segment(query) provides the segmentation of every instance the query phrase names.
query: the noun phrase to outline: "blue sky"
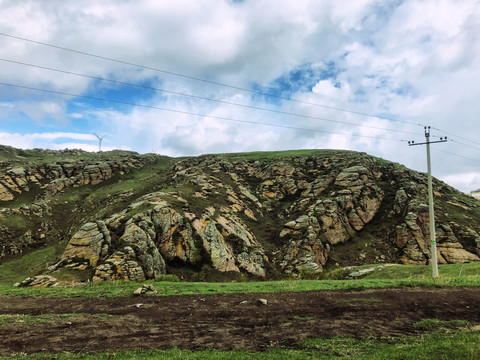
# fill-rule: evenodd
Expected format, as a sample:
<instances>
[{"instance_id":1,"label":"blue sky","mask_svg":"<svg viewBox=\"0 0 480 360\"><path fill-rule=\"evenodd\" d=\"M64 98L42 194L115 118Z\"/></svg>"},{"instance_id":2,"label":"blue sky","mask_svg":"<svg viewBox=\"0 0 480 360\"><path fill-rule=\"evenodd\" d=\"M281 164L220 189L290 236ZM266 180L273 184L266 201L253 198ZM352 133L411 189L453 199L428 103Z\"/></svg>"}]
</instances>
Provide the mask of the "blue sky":
<instances>
[{"instance_id":1,"label":"blue sky","mask_svg":"<svg viewBox=\"0 0 480 360\"><path fill-rule=\"evenodd\" d=\"M477 136L480 92L480 4L478 0L330 1L323 0L261 1L191 0L160 1L156 0L84 2L70 0L34 1L0 0L0 82L17 86L0 85L0 143L21 148L80 148L90 151L98 150L98 141L93 132L103 136L102 149L126 149L143 153L152 151L169 156L197 155L209 153L310 148L331 148L361 151L403 164L416 170L425 171L425 154L421 148L408 148L407 140L423 141L423 125L430 125L434 136L448 135L453 141L435 146L432 152L434 175L465 192L480 187L480 141ZM113 80L124 84L99 80Z\"/></svg>"}]
</instances>

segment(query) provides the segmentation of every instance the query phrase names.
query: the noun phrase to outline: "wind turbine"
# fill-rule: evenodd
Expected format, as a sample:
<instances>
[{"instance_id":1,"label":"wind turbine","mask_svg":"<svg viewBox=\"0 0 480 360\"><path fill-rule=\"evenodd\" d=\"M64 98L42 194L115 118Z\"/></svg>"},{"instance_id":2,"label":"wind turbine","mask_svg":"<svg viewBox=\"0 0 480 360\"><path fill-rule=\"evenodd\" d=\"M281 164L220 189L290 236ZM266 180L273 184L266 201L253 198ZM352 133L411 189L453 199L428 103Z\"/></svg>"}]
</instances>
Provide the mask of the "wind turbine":
<instances>
[{"instance_id":1,"label":"wind turbine","mask_svg":"<svg viewBox=\"0 0 480 360\"><path fill-rule=\"evenodd\" d=\"M99 142L99 152L101 152L101 143L104 138L104 136L102 137L98 136L96 133L92 133L98 138Z\"/></svg>"}]
</instances>

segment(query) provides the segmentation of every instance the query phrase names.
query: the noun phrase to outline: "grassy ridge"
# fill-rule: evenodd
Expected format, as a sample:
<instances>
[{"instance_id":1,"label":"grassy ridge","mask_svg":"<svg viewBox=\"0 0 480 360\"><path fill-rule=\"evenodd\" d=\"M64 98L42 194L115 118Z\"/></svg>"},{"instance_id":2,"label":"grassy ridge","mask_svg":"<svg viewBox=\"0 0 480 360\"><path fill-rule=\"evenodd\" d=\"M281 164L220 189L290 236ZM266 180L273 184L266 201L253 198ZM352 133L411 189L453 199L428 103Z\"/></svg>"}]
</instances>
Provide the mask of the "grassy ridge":
<instances>
[{"instance_id":1,"label":"grassy ridge","mask_svg":"<svg viewBox=\"0 0 480 360\"><path fill-rule=\"evenodd\" d=\"M262 151L239 153L234 153L218 154L218 156L226 158L230 160L239 160L252 161L261 160L276 159L284 157L302 156L315 155L331 155L347 153L350 151L342 150L329 150L307 149L302 149L300 150L271 151Z\"/></svg>"}]
</instances>

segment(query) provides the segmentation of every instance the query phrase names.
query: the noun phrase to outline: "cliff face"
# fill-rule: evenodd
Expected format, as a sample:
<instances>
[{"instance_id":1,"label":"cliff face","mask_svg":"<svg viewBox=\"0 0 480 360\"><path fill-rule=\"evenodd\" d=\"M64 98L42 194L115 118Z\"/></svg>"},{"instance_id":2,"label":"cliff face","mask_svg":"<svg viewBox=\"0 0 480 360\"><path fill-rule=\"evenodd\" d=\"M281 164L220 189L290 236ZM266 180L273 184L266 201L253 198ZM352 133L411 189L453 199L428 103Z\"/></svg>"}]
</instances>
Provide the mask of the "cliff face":
<instances>
[{"instance_id":1,"label":"cliff face","mask_svg":"<svg viewBox=\"0 0 480 360\"><path fill-rule=\"evenodd\" d=\"M1 213L26 212L30 218L50 229L43 232L45 238L57 236L64 249L58 261L48 268L52 272L66 267L91 272L93 280L146 279L170 272L191 276L207 266L214 271L227 274L245 274L265 278L298 275L301 271L320 272L333 264L346 265L381 262L402 262L406 264L427 264L430 257L426 175L361 153L332 151L306 151L302 152L237 154L178 159L168 159L152 156L144 157L132 154L94 162L53 164L34 167L10 168L0 176L0 182L6 190L5 205L15 200L16 194L29 191L30 183L40 188L36 200L18 209L4 208ZM480 203L438 181L434 181L436 228L439 262L444 263L479 261L480 249ZM89 185L89 194L82 193L87 206L80 201L62 203L57 201ZM51 227L59 223L58 206L73 212L62 217L70 225L61 230ZM25 229L16 232L22 236L38 239L39 230ZM133 182L125 175L130 169L137 169ZM17 243L3 236L3 242ZM41 171L48 167L58 172ZM148 177L141 175L149 167Z\"/></svg>"}]
</instances>

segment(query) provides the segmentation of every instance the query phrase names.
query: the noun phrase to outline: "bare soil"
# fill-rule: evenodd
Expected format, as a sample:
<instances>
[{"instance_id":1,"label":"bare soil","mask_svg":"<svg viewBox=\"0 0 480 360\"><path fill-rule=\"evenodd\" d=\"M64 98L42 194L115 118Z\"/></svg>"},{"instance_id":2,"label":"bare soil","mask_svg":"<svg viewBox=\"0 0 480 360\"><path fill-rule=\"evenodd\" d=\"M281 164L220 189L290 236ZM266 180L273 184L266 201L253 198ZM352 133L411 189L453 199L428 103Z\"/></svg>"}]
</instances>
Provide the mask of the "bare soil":
<instances>
[{"instance_id":1,"label":"bare soil","mask_svg":"<svg viewBox=\"0 0 480 360\"><path fill-rule=\"evenodd\" d=\"M296 293L177 296L166 297L154 296L119 298L67 298L0 296L0 315L45 315L34 321L11 320L0 322L0 355L6 356L17 353L54 352L89 353L127 349L165 349L175 347L186 349L246 349L252 351L260 351L270 348L296 348L306 338L325 338L337 336L378 338L419 334L421 330L414 327L414 323L422 319L433 318L444 320L467 320L474 325L480 324L480 288L459 288L437 289L414 288L404 289L349 291L317 291ZM256 302L259 298L268 300L267 306Z\"/></svg>"}]
</instances>

